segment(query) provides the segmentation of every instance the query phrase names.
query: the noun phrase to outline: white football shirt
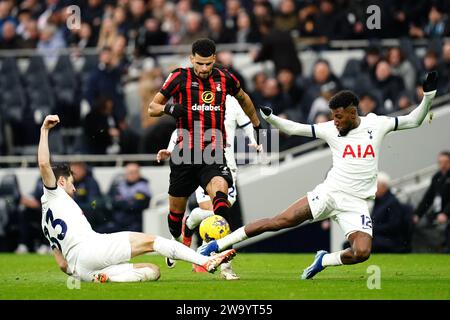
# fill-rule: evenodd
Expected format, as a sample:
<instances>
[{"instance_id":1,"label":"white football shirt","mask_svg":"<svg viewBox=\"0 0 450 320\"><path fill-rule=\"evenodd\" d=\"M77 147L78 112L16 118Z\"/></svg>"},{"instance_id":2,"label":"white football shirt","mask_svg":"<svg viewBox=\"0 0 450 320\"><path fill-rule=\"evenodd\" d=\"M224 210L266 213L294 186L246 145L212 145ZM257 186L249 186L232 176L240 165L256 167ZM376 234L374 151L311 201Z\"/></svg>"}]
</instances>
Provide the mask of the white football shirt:
<instances>
[{"instance_id":1,"label":"white football shirt","mask_svg":"<svg viewBox=\"0 0 450 320\"><path fill-rule=\"evenodd\" d=\"M70 250L94 233L91 226L84 215L81 209L71 197L66 193L64 189L59 186L55 189L49 189L43 186L44 193L41 198L42 208L42 218L41 223L44 234L49 241L52 248L58 248L66 259Z\"/></svg>"},{"instance_id":2,"label":"white football shirt","mask_svg":"<svg viewBox=\"0 0 450 320\"><path fill-rule=\"evenodd\" d=\"M391 131L417 128L422 124L428 112L436 94L436 90L429 92L425 92L421 102L416 108L407 115L395 117L379 116L372 114L360 118L361 122L357 128L350 130L346 136L341 137L333 121L312 125L303 124L280 118L272 114L268 116L261 112L262 117L271 124L287 134L321 138L327 142L331 149L333 157L333 166L324 182L330 189L342 191L363 199L374 199L377 186L378 162L381 143L385 135Z\"/></svg>"},{"instance_id":3,"label":"white football shirt","mask_svg":"<svg viewBox=\"0 0 450 320\"><path fill-rule=\"evenodd\" d=\"M370 199L374 198L377 186L378 161L380 156L380 150L382 141L386 134L393 130L395 126L395 118L391 118L384 116L379 116L371 113L364 117L360 117L361 121L359 126L351 131L345 136L340 136L338 131L333 121L317 124L312 126L313 135L326 141L331 148L333 160L333 165L324 182L330 189L343 191L363 199Z\"/></svg>"}]
</instances>

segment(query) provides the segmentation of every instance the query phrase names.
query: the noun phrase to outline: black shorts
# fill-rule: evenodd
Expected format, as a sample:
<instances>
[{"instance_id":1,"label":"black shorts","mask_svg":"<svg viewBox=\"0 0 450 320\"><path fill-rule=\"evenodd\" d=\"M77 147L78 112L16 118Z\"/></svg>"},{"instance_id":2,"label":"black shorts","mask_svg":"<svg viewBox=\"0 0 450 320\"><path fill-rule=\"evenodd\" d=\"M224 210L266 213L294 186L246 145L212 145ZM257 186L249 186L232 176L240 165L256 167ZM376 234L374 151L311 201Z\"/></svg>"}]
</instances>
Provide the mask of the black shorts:
<instances>
[{"instance_id":1,"label":"black shorts","mask_svg":"<svg viewBox=\"0 0 450 320\"><path fill-rule=\"evenodd\" d=\"M171 170L170 175L169 195L176 197L189 197L200 185L205 191L207 185L213 177L218 176L223 177L227 182L229 187L233 187L233 180L231 172L225 162L221 164L174 164L170 160L170 166Z\"/></svg>"}]
</instances>

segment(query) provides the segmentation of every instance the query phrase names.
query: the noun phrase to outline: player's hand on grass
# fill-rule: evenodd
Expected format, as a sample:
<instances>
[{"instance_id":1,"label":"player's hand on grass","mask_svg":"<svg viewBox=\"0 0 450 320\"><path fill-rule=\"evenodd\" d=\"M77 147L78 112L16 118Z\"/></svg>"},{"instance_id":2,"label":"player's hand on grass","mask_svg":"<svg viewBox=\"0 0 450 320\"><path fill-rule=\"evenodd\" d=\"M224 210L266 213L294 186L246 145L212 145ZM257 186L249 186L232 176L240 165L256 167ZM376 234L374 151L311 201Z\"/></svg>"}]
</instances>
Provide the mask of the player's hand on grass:
<instances>
[{"instance_id":1,"label":"player's hand on grass","mask_svg":"<svg viewBox=\"0 0 450 320\"><path fill-rule=\"evenodd\" d=\"M170 115L176 119L182 116L183 114L183 108L180 104L174 103L170 103L172 104L166 104L164 108L164 113Z\"/></svg>"},{"instance_id":2,"label":"player's hand on grass","mask_svg":"<svg viewBox=\"0 0 450 320\"><path fill-rule=\"evenodd\" d=\"M437 86L438 75L436 71L433 71L428 73L424 82L423 83L423 91L426 92L430 92L436 90Z\"/></svg>"},{"instance_id":3,"label":"player's hand on grass","mask_svg":"<svg viewBox=\"0 0 450 320\"><path fill-rule=\"evenodd\" d=\"M60 121L59 116L57 115L48 115L44 120L43 125L42 123L42 128L48 130L56 126Z\"/></svg>"},{"instance_id":4,"label":"player's hand on grass","mask_svg":"<svg viewBox=\"0 0 450 320\"><path fill-rule=\"evenodd\" d=\"M166 149L161 149L163 150L159 150L157 156L157 162L160 163L160 161L164 161L170 158L171 154L171 152L170 151Z\"/></svg>"}]
</instances>

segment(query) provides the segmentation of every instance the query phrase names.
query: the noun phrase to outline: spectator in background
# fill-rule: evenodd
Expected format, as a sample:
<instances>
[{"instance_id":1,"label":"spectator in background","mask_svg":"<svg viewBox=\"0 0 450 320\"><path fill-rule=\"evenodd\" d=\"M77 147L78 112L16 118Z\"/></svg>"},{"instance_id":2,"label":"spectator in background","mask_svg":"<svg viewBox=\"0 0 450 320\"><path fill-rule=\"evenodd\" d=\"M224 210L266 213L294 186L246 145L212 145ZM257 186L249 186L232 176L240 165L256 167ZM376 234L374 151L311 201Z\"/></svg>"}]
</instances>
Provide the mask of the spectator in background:
<instances>
[{"instance_id":1,"label":"spectator in background","mask_svg":"<svg viewBox=\"0 0 450 320\"><path fill-rule=\"evenodd\" d=\"M440 78L440 83L442 83L442 91L444 94L450 92L450 41L446 41L443 46L442 51L442 60L439 65L438 67L438 71Z\"/></svg>"},{"instance_id":2,"label":"spectator in background","mask_svg":"<svg viewBox=\"0 0 450 320\"><path fill-rule=\"evenodd\" d=\"M366 116L370 113L374 113L378 115L382 115L386 113L380 104L380 102L377 96L370 92L364 92L360 97L359 109L361 117L362 116Z\"/></svg>"},{"instance_id":3,"label":"spectator in background","mask_svg":"<svg viewBox=\"0 0 450 320\"><path fill-rule=\"evenodd\" d=\"M118 29L116 24L112 17L105 17L102 21L99 34L97 46L99 48L108 47L112 47L116 41L119 35Z\"/></svg>"},{"instance_id":4,"label":"spectator in background","mask_svg":"<svg viewBox=\"0 0 450 320\"><path fill-rule=\"evenodd\" d=\"M320 96L321 89L323 85L333 82L336 86L335 90L340 90L341 85L338 79L332 72L329 65L328 61L323 59L319 59L315 64L313 68L313 72L312 77L306 80L304 86L305 90L305 94L302 100L303 111L305 115L309 114L311 106L313 102L316 98Z\"/></svg>"},{"instance_id":5,"label":"spectator in background","mask_svg":"<svg viewBox=\"0 0 450 320\"><path fill-rule=\"evenodd\" d=\"M10 21L6 21L6 22L2 24L2 37L0 43L0 49L2 50L21 49L23 46L23 41L21 37L16 33L16 25Z\"/></svg>"},{"instance_id":6,"label":"spectator in background","mask_svg":"<svg viewBox=\"0 0 450 320\"><path fill-rule=\"evenodd\" d=\"M82 23L81 24L80 29L74 28L71 31L70 29L71 33L69 36L69 46L80 50L87 48L95 47L96 45L92 33L92 29L91 27L88 23L84 22Z\"/></svg>"},{"instance_id":7,"label":"spectator in background","mask_svg":"<svg viewBox=\"0 0 450 320\"><path fill-rule=\"evenodd\" d=\"M227 0L225 6L224 26L225 28L230 30L233 34L234 35L236 33L237 29L237 22L238 16L241 11L241 2L238 0Z\"/></svg>"},{"instance_id":8,"label":"spectator in background","mask_svg":"<svg viewBox=\"0 0 450 320\"><path fill-rule=\"evenodd\" d=\"M162 21L161 30L167 33L169 38L168 40L168 44L174 45L179 43L181 41L182 31L182 22L177 13L175 5L172 3L167 3L164 9L164 18L160 21Z\"/></svg>"},{"instance_id":9,"label":"spectator in background","mask_svg":"<svg viewBox=\"0 0 450 320\"><path fill-rule=\"evenodd\" d=\"M144 210L148 208L151 200L151 194L148 180L142 177L140 171L140 166L136 163L128 163L125 168L125 177L112 185L109 194L112 206L112 220L97 229L99 233L108 233L124 231L129 231L142 232L143 228L142 219Z\"/></svg>"},{"instance_id":10,"label":"spectator in background","mask_svg":"<svg viewBox=\"0 0 450 320\"><path fill-rule=\"evenodd\" d=\"M285 113L286 109L292 106L292 104L288 97L281 91L281 87L276 78L269 78L265 81L262 93L262 99L259 101L255 100L255 105L263 105L272 108L274 114L285 118L289 118Z\"/></svg>"},{"instance_id":11,"label":"spectator in background","mask_svg":"<svg viewBox=\"0 0 450 320\"><path fill-rule=\"evenodd\" d=\"M414 93L409 91L405 90L398 95L398 98L395 109L397 110L401 110L406 109L418 103L420 100L415 97Z\"/></svg>"},{"instance_id":12,"label":"spectator in background","mask_svg":"<svg viewBox=\"0 0 450 320\"><path fill-rule=\"evenodd\" d=\"M376 196L371 214L373 223L373 235L372 252L377 253L403 253L410 252L411 246L410 232L412 224L412 210L401 204L394 194L390 191L390 178L385 172L379 172L378 175Z\"/></svg>"},{"instance_id":13,"label":"spectator in background","mask_svg":"<svg viewBox=\"0 0 450 320\"><path fill-rule=\"evenodd\" d=\"M232 42L234 37L232 32L223 26L223 24L220 16L216 14L215 15L211 15L207 20L207 26L208 32L207 37L212 40L219 44L223 44L230 43Z\"/></svg>"},{"instance_id":14,"label":"spectator in background","mask_svg":"<svg viewBox=\"0 0 450 320\"><path fill-rule=\"evenodd\" d=\"M230 71L239 81L243 90L246 90L247 86L245 78L242 75L233 65L233 53L230 51L221 51L216 53L216 63L221 65Z\"/></svg>"},{"instance_id":15,"label":"spectator in background","mask_svg":"<svg viewBox=\"0 0 450 320\"><path fill-rule=\"evenodd\" d=\"M139 81L139 90L138 90L141 102L141 114L140 118L141 122L141 129L145 130L147 128L162 118L150 117L148 115L148 104L152 101L154 97L161 87L164 81L161 68L154 68L152 69L141 73Z\"/></svg>"},{"instance_id":16,"label":"spectator in background","mask_svg":"<svg viewBox=\"0 0 450 320\"><path fill-rule=\"evenodd\" d=\"M41 202L40 200L43 194L43 183L41 178L39 177L36 183L33 193L29 196L22 195L20 199L20 205L24 208L20 211L18 220L19 230L19 234L18 245L15 251L18 254L22 254L34 251L39 254L44 254L51 253L51 250L42 232L41 225L42 214L41 209Z\"/></svg>"},{"instance_id":17,"label":"spectator in background","mask_svg":"<svg viewBox=\"0 0 450 320\"><path fill-rule=\"evenodd\" d=\"M252 100L255 101L262 101L262 94L266 80L267 80L267 75L262 71L260 71L255 74L252 78L253 87L253 91L250 94Z\"/></svg>"},{"instance_id":18,"label":"spectator in background","mask_svg":"<svg viewBox=\"0 0 450 320\"><path fill-rule=\"evenodd\" d=\"M122 5L118 5L118 6L114 8L112 19L113 19L114 23L117 27L118 33L127 37L128 37L128 33L130 28L129 23L127 17L127 8Z\"/></svg>"},{"instance_id":19,"label":"spectator in background","mask_svg":"<svg viewBox=\"0 0 450 320\"><path fill-rule=\"evenodd\" d=\"M299 105L303 95L303 89L298 85L297 80L294 74L291 70L287 69L281 69L277 75L277 79L280 84L283 93L288 96L292 103L292 106L288 106L290 107L298 109L301 107Z\"/></svg>"},{"instance_id":20,"label":"spectator in background","mask_svg":"<svg viewBox=\"0 0 450 320\"><path fill-rule=\"evenodd\" d=\"M124 71L118 66L113 66L113 54L111 48L105 47L100 51L99 63L97 67L90 72L88 80L85 86L85 97L91 106L94 106L97 99L106 93L113 101L113 111L114 119L117 123L124 122L126 115L126 108L121 83L121 77Z\"/></svg>"},{"instance_id":21,"label":"spectator in background","mask_svg":"<svg viewBox=\"0 0 450 320\"><path fill-rule=\"evenodd\" d=\"M314 119L313 123L316 124L323 123L327 122L331 120L331 116L330 112L321 112L317 113Z\"/></svg>"},{"instance_id":22,"label":"spectator in background","mask_svg":"<svg viewBox=\"0 0 450 320\"><path fill-rule=\"evenodd\" d=\"M320 95L313 101L308 117L308 123L313 124L317 114L321 113L325 113L329 112L329 102L334 94L337 93L337 85L334 81L330 81L330 82L323 84L320 89Z\"/></svg>"},{"instance_id":23,"label":"spectator in background","mask_svg":"<svg viewBox=\"0 0 450 320\"><path fill-rule=\"evenodd\" d=\"M128 73L128 69L131 63L131 62L127 55L126 51L127 45L127 41L126 37L122 35L118 35L114 43L111 48L112 57L111 59L111 63L114 67L119 69L122 75L126 75Z\"/></svg>"},{"instance_id":24,"label":"spectator in background","mask_svg":"<svg viewBox=\"0 0 450 320\"><path fill-rule=\"evenodd\" d=\"M390 47L387 52L386 59L391 67L392 74L398 76L402 78L404 83L407 90L413 91L415 87L416 79L416 72L414 68L410 62L406 59L403 53L399 47Z\"/></svg>"},{"instance_id":25,"label":"spectator in background","mask_svg":"<svg viewBox=\"0 0 450 320\"><path fill-rule=\"evenodd\" d=\"M101 224L105 223L105 209L104 200L98 184L91 171L84 162L73 162L69 165L73 174L75 191L74 198L75 201L81 209L94 230Z\"/></svg>"},{"instance_id":26,"label":"spectator in background","mask_svg":"<svg viewBox=\"0 0 450 320\"><path fill-rule=\"evenodd\" d=\"M417 242L428 246L435 250L450 252L450 234L449 227L450 205L450 152L444 151L438 155L438 164L439 170L432 178L431 183L419 205L415 211L414 220L416 227Z\"/></svg>"},{"instance_id":27,"label":"spectator in background","mask_svg":"<svg viewBox=\"0 0 450 320\"><path fill-rule=\"evenodd\" d=\"M3 25L7 22L11 23L15 26L17 26L18 22L15 17L11 14L11 12L13 8L13 2L11 1L0 1L0 40L3 41Z\"/></svg>"},{"instance_id":28,"label":"spectator in background","mask_svg":"<svg viewBox=\"0 0 450 320\"><path fill-rule=\"evenodd\" d=\"M234 42L239 43L257 43L261 41L261 37L260 35L252 23L251 19L247 12L243 11L240 11L237 17L236 25L237 29L235 38Z\"/></svg>"},{"instance_id":29,"label":"spectator in background","mask_svg":"<svg viewBox=\"0 0 450 320\"><path fill-rule=\"evenodd\" d=\"M343 9L336 8L337 4L333 1L329 0L321 0L319 7L319 12L316 19L316 23L317 33L322 39L322 43L326 44L329 40L342 39L347 39L351 37L351 27L347 21L346 17L346 13Z\"/></svg>"},{"instance_id":30,"label":"spectator in background","mask_svg":"<svg viewBox=\"0 0 450 320\"><path fill-rule=\"evenodd\" d=\"M391 68L389 64L386 60L380 60L376 66L374 86L380 92L382 101L382 106L386 111L388 113L395 111L395 104L398 99L398 94L404 90L404 84L402 78L399 77L392 74Z\"/></svg>"},{"instance_id":31,"label":"spectator in background","mask_svg":"<svg viewBox=\"0 0 450 320\"><path fill-rule=\"evenodd\" d=\"M138 36L136 40L136 49L138 50L137 55L145 55L150 56L149 48L150 46L167 45L169 37L167 33L161 29L161 22L154 18L149 18L145 20L145 23L139 30Z\"/></svg>"},{"instance_id":32,"label":"spectator in background","mask_svg":"<svg viewBox=\"0 0 450 320\"><path fill-rule=\"evenodd\" d=\"M180 40L180 44L190 44L194 42L198 39L207 37L207 31L203 28L202 23L202 17L199 13L190 11L186 17L185 28L185 32Z\"/></svg>"},{"instance_id":33,"label":"spectator in background","mask_svg":"<svg viewBox=\"0 0 450 320\"><path fill-rule=\"evenodd\" d=\"M55 25L51 24L47 24L44 28L40 33L40 38L37 45L37 50L40 55L44 56L47 62L55 61L58 57L58 49L62 49L66 47L66 43L61 32L60 33Z\"/></svg>"},{"instance_id":34,"label":"spectator in background","mask_svg":"<svg viewBox=\"0 0 450 320\"><path fill-rule=\"evenodd\" d=\"M422 28L413 25L410 29L410 37L425 38L423 37L432 38L441 38L449 34L449 28L448 17L444 13L441 7L433 5L430 10L428 14L428 21L424 27Z\"/></svg>"},{"instance_id":35,"label":"spectator in background","mask_svg":"<svg viewBox=\"0 0 450 320\"><path fill-rule=\"evenodd\" d=\"M376 79L375 78L375 70L378 63L381 59L381 52L378 46L370 45L372 46L367 47L364 58L363 59L361 65L361 72L366 74L369 75L372 80Z\"/></svg>"},{"instance_id":36,"label":"spectator in background","mask_svg":"<svg viewBox=\"0 0 450 320\"><path fill-rule=\"evenodd\" d=\"M267 20L260 23L259 30L262 36L262 45L259 52L252 52L254 62L260 62L270 60L275 64L275 73L277 73L284 68L292 71L296 77L300 75L302 70L301 63L294 43L289 32L274 30L272 20Z\"/></svg>"},{"instance_id":37,"label":"spectator in background","mask_svg":"<svg viewBox=\"0 0 450 320\"><path fill-rule=\"evenodd\" d=\"M103 96L98 98L92 110L86 116L84 120L84 131L86 142L86 153L91 154L119 153L119 138L120 134L113 116L113 111L114 103L112 99Z\"/></svg>"},{"instance_id":38,"label":"spectator in background","mask_svg":"<svg viewBox=\"0 0 450 320\"><path fill-rule=\"evenodd\" d=\"M439 56L437 52L432 49L429 49L423 58L422 63L422 70L419 70L418 75L418 80L422 80L425 76L427 71L439 70ZM438 83L438 95L441 95L447 93L448 83L443 79L441 79Z\"/></svg>"},{"instance_id":39,"label":"spectator in background","mask_svg":"<svg viewBox=\"0 0 450 320\"><path fill-rule=\"evenodd\" d=\"M87 0L84 5L81 9L82 21L87 23L91 26L94 42L98 41L99 34L102 22L104 12L104 8L102 0Z\"/></svg>"},{"instance_id":40,"label":"spectator in background","mask_svg":"<svg viewBox=\"0 0 450 320\"><path fill-rule=\"evenodd\" d=\"M294 30L298 28L298 19L297 15L295 2L292 0L281 0L279 3L278 11L275 16L274 21L274 26L277 30L284 31L290 31Z\"/></svg>"},{"instance_id":41,"label":"spectator in background","mask_svg":"<svg viewBox=\"0 0 450 320\"><path fill-rule=\"evenodd\" d=\"M30 20L25 26L24 32L23 35L23 42L22 47L25 49L33 49L37 48L40 36L36 20Z\"/></svg>"}]
</instances>

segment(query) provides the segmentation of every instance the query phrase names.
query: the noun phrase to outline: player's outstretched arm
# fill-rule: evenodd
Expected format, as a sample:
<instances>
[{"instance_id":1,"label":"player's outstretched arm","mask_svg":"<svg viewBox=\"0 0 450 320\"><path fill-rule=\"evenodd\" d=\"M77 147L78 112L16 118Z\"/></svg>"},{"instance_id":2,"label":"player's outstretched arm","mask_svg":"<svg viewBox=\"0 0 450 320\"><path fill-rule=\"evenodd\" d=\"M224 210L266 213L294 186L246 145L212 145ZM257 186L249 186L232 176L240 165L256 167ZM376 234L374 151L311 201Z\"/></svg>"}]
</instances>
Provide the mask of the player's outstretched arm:
<instances>
[{"instance_id":1,"label":"player's outstretched arm","mask_svg":"<svg viewBox=\"0 0 450 320\"><path fill-rule=\"evenodd\" d=\"M69 275L70 275L69 271L68 270L68 264L64 257L63 256L60 250L56 248L54 248L53 251L56 263L57 263L61 271Z\"/></svg>"},{"instance_id":2,"label":"player's outstretched arm","mask_svg":"<svg viewBox=\"0 0 450 320\"><path fill-rule=\"evenodd\" d=\"M434 98L436 94L437 82L438 75L436 71L434 71L427 74L426 80L424 81L423 86L424 95L422 100L418 107L413 110L412 112L407 115L398 117L397 130L401 130L406 129L415 128L420 126L425 118L432 104Z\"/></svg>"},{"instance_id":3,"label":"player's outstretched arm","mask_svg":"<svg viewBox=\"0 0 450 320\"><path fill-rule=\"evenodd\" d=\"M163 115L164 114L164 110L167 99L164 95L159 92L155 95L155 96L151 103L149 104L148 109L148 115L151 117L159 117Z\"/></svg>"},{"instance_id":4,"label":"player's outstretched arm","mask_svg":"<svg viewBox=\"0 0 450 320\"><path fill-rule=\"evenodd\" d=\"M253 103L247 93L240 89L238 93L237 93L235 97L238 101L245 113L249 118L252 123L254 128L256 128L260 127L260 122L256 112L256 110Z\"/></svg>"},{"instance_id":5,"label":"player's outstretched arm","mask_svg":"<svg viewBox=\"0 0 450 320\"><path fill-rule=\"evenodd\" d=\"M38 149L38 163L40 172L43 182L44 186L51 188L56 187L56 179L52 170L50 162L50 154L48 144L48 137L50 129L57 125L60 121L58 115L47 115L41 127L40 139Z\"/></svg>"},{"instance_id":6,"label":"player's outstretched arm","mask_svg":"<svg viewBox=\"0 0 450 320\"><path fill-rule=\"evenodd\" d=\"M281 131L289 135L296 135L300 136L313 137L313 129L312 125L308 125L281 118L274 115L271 108L262 106L260 112L262 117L269 123L273 126L277 128Z\"/></svg>"}]
</instances>

